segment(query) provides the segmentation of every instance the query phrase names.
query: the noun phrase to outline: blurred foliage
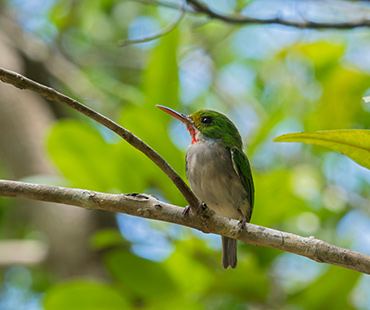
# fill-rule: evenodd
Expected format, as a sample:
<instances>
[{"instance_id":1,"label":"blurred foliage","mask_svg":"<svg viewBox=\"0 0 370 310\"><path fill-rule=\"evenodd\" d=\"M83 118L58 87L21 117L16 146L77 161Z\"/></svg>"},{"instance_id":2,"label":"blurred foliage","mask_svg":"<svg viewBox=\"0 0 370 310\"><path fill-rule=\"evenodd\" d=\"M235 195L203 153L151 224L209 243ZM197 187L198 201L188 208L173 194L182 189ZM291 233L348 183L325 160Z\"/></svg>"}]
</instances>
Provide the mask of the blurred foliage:
<instances>
[{"instance_id":1,"label":"blurred foliage","mask_svg":"<svg viewBox=\"0 0 370 310\"><path fill-rule=\"evenodd\" d=\"M90 310L97 309L117 310L130 309L129 305L121 293L108 285L91 282L86 280L82 281L73 280L72 282L57 285L51 288L44 301L44 305L45 309L59 310L66 309L88 309Z\"/></svg>"},{"instance_id":2,"label":"blurred foliage","mask_svg":"<svg viewBox=\"0 0 370 310\"><path fill-rule=\"evenodd\" d=\"M369 49L370 30L336 31L319 32L292 29L281 26L235 26L209 20L201 16L188 15L175 31L156 41L119 48L116 43L123 38L135 39L155 34L177 16L176 10L132 1L105 0L49 1L42 20L35 24L35 11L17 2L8 1L8 5L27 30L39 37L77 66L83 76L89 79L95 90L105 94L100 98L84 95L50 76L50 83L56 85L59 90L78 99L118 122L153 147L184 177L184 155L190 139L184 127L156 108L155 104L162 104L186 113L202 108L211 108L227 114L241 131L254 172L256 193L253 223L307 236L313 235L330 243L370 254L370 242L365 233L370 233L369 198L369 172L338 153L316 146L271 142L275 137L290 132L312 132L337 129L365 129L370 127L369 107L361 104L362 95L368 94L370 66L366 57L357 50L357 45ZM337 267L321 265L302 257L272 249L239 244L239 264L236 270L222 270L220 266L220 239L177 226L153 221L135 220L130 217L117 217L118 227L95 232L90 245L103 254L103 262L109 273L109 282L96 279L71 279L61 283L51 279L40 285L34 269L34 290L47 293L41 298L45 309L328 309L370 309L370 282L367 276ZM52 159L70 186L106 192L144 192L153 194L172 203L185 206L185 200L168 178L143 155L105 129L81 116L71 113L69 118L58 121L50 131L47 145ZM237 10L255 1L221 1L226 9ZM74 85L79 85L79 75L70 77ZM166 248L168 254L158 254L159 248Z\"/></svg>"}]
</instances>

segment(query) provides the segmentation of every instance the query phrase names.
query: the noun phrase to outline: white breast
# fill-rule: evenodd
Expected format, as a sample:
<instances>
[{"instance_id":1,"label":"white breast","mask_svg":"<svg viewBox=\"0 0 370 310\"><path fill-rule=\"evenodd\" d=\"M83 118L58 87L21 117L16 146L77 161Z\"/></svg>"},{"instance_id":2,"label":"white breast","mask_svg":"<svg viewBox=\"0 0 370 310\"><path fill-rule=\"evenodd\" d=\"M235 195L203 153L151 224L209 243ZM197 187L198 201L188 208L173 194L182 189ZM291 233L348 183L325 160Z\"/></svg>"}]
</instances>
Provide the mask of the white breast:
<instances>
[{"instance_id":1,"label":"white breast","mask_svg":"<svg viewBox=\"0 0 370 310\"><path fill-rule=\"evenodd\" d=\"M206 204L210 209L223 216L236 219L241 219L241 213L248 218L249 209L248 195L238 176L233 169L230 151L227 148L220 146L218 142L213 140L206 140L195 143L190 146L186 155L187 165L187 175L190 185L196 196Z\"/></svg>"}]
</instances>

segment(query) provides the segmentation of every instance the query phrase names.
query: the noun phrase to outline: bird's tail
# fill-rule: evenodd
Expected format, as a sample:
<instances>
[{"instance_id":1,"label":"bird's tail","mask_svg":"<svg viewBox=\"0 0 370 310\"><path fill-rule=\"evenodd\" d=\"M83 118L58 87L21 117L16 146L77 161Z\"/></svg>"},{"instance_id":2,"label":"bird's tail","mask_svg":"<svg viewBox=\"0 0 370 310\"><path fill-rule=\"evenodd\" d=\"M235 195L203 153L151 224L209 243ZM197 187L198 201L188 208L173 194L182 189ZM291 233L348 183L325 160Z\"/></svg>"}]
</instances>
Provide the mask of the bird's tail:
<instances>
[{"instance_id":1,"label":"bird's tail","mask_svg":"<svg viewBox=\"0 0 370 310\"><path fill-rule=\"evenodd\" d=\"M230 266L231 268L235 269L237 265L237 240L230 238L222 236L222 248L223 252L222 259L222 266L225 270L226 269Z\"/></svg>"}]
</instances>

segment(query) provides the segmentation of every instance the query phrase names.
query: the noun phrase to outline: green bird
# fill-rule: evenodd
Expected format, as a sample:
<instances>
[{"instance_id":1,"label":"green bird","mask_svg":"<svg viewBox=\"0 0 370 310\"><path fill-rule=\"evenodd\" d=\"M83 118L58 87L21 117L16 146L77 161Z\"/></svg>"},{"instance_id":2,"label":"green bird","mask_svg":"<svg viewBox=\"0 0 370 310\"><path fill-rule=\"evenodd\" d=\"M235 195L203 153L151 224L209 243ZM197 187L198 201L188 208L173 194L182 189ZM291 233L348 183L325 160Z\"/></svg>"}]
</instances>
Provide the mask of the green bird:
<instances>
[{"instance_id":1,"label":"green bird","mask_svg":"<svg viewBox=\"0 0 370 310\"><path fill-rule=\"evenodd\" d=\"M160 109L183 122L186 126L191 136L191 143L186 154L186 174L193 192L206 206L221 216L239 220L242 226L249 222L252 214L254 199L254 185L249 161L243 151L243 145L241 137L235 125L224 115L218 112L210 110L201 110L190 115L185 115L167 107L156 105ZM223 251L222 266L226 270L229 266L235 270L237 264L237 240L222 236L222 247Z\"/></svg>"}]
</instances>

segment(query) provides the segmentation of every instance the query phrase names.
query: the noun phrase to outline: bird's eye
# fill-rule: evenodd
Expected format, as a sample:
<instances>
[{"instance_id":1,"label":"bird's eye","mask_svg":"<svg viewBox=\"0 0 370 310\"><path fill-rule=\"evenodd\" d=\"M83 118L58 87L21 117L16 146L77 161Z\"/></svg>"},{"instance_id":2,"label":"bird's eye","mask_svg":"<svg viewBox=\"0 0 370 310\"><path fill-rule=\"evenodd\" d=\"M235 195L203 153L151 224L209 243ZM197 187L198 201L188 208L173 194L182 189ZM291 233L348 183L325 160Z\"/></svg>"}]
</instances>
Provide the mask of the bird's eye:
<instances>
[{"instance_id":1,"label":"bird's eye","mask_svg":"<svg viewBox=\"0 0 370 310\"><path fill-rule=\"evenodd\" d=\"M202 124L206 125L210 125L213 121L212 117L206 116L201 119Z\"/></svg>"}]
</instances>

